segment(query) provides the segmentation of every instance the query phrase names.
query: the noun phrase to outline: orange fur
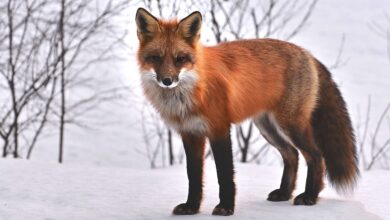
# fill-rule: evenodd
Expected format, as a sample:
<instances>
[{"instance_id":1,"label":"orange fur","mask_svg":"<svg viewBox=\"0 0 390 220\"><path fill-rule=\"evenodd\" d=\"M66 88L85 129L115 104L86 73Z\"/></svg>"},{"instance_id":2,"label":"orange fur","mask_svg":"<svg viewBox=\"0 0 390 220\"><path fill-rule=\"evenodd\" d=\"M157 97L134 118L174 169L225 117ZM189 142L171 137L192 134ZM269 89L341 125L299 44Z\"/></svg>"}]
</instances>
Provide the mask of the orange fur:
<instances>
[{"instance_id":1,"label":"orange fur","mask_svg":"<svg viewBox=\"0 0 390 220\"><path fill-rule=\"evenodd\" d=\"M156 52L160 54L176 54L183 51L192 54L196 62L185 64L185 68L195 70L198 75L199 79L194 90L193 99L195 103L194 111L204 116L210 127L210 135L224 133L231 123L237 123L266 111L278 111L278 105L286 92L286 79L289 67L295 65L295 56L309 56L300 47L284 42L270 39L254 40L245 40L225 43L212 47L205 47L198 43L189 46L178 34L174 34L177 27L177 21L160 21L161 32L147 45L141 44L138 55L141 70L151 68L150 64L143 61L144 54ZM306 104L308 108L293 112L306 115L304 124L309 122L311 112L314 107L316 91L310 94L311 100ZM234 53L226 53L226 51L234 51ZM162 115L163 118L171 116ZM290 58L286 58L286 52Z\"/></svg>"},{"instance_id":2,"label":"orange fur","mask_svg":"<svg viewBox=\"0 0 390 220\"><path fill-rule=\"evenodd\" d=\"M230 132L230 125L251 118L266 140L277 148L281 155L285 165L280 188L269 193L268 201L286 201L291 197L295 184L298 161L298 149L302 152L308 165L307 185L304 192L295 198L294 205L312 205L316 203L319 193L323 187L324 164L326 165L331 183L339 190L352 189L358 174L355 143L352 126L342 97L328 70L307 51L291 43L272 39L241 40L223 43L210 47L203 46L199 41L200 36L201 16L199 12L195 12L181 20L162 21L157 19L143 9L138 9L136 17L140 47L137 54L145 94L152 104L160 113L163 119L181 134L186 152L188 175L190 181L189 202L179 205L173 210L174 214L195 214L199 209L202 189L201 184L204 143L205 137L209 138L216 163L220 189L220 203L212 212L221 215L232 215L234 210L235 183L234 185Z\"/></svg>"}]
</instances>

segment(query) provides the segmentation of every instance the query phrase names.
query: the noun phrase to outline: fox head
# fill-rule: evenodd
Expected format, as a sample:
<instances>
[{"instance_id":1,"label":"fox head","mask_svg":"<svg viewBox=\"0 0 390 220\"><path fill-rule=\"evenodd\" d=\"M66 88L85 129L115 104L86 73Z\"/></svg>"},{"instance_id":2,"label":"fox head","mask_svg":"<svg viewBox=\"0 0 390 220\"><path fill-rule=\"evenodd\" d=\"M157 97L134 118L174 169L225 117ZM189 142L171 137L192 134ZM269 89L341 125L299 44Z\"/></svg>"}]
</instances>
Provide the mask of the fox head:
<instances>
[{"instance_id":1,"label":"fox head","mask_svg":"<svg viewBox=\"0 0 390 220\"><path fill-rule=\"evenodd\" d=\"M167 21L159 20L143 8L139 8L136 14L137 34L140 44L138 55L139 64L143 80L147 79L154 82L157 85L165 89L172 89L186 83L186 81L193 81L196 76L193 70L196 62L196 50L200 36L200 32L202 19L200 12L194 12L189 15L180 21L174 20Z\"/></svg>"}]
</instances>

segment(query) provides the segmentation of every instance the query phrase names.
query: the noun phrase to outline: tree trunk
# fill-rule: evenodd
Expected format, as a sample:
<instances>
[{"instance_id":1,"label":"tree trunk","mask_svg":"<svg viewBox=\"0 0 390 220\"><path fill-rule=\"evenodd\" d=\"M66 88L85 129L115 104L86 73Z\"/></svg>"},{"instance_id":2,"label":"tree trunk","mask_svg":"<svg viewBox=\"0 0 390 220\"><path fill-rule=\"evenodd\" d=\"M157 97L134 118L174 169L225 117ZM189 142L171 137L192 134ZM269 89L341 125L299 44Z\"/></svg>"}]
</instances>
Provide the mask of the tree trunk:
<instances>
[{"instance_id":1,"label":"tree trunk","mask_svg":"<svg viewBox=\"0 0 390 220\"><path fill-rule=\"evenodd\" d=\"M168 128L168 141L169 157L169 164L171 167L174 163L173 145L172 140L172 132L170 128Z\"/></svg>"},{"instance_id":2,"label":"tree trunk","mask_svg":"<svg viewBox=\"0 0 390 220\"><path fill-rule=\"evenodd\" d=\"M246 144L246 149L245 147L242 151L242 156L241 161L242 163L246 163L247 162L247 158L249 145Z\"/></svg>"},{"instance_id":3,"label":"tree trunk","mask_svg":"<svg viewBox=\"0 0 390 220\"><path fill-rule=\"evenodd\" d=\"M7 155L8 139L8 138L4 140L5 142L3 146L3 149L2 156L5 158Z\"/></svg>"},{"instance_id":4,"label":"tree trunk","mask_svg":"<svg viewBox=\"0 0 390 220\"><path fill-rule=\"evenodd\" d=\"M66 102L65 95L65 60L64 31L64 27L65 5L65 0L61 0L61 9L60 13L59 30L60 34L61 56L61 66L60 83L61 103L60 120L60 124L59 145L59 153L58 162L61 163L63 162L64 136L65 122L65 115L66 111L65 106Z\"/></svg>"},{"instance_id":5,"label":"tree trunk","mask_svg":"<svg viewBox=\"0 0 390 220\"><path fill-rule=\"evenodd\" d=\"M14 148L13 154L14 158L18 158L18 138L19 128L18 119L19 115L16 97L15 81L16 69L13 60L13 38L14 34L13 19L13 14L11 4L12 0L9 0L7 6L8 25L9 31L9 52L9 62L11 74L11 78L8 81L8 82L10 89L12 101L12 109L14 116L13 124ZM4 154L7 154L6 150Z\"/></svg>"}]
</instances>

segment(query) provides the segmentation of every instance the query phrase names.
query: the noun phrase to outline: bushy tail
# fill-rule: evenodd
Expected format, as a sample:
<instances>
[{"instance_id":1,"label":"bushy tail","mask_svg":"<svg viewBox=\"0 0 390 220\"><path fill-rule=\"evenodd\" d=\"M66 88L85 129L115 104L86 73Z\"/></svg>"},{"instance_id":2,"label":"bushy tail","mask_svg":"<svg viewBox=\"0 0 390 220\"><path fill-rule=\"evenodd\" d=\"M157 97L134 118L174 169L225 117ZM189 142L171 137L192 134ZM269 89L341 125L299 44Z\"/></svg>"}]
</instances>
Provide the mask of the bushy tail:
<instances>
[{"instance_id":1,"label":"bushy tail","mask_svg":"<svg viewBox=\"0 0 390 220\"><path fill-rule=\"evenodd\" d=\"M312 125L316 142L323 154L325 161L327 171L327 175L330 182L335 188L338 193L352 193L359 175L358 162L354 136L350 118L347 111L345 103L337 86L331 77L331 74L324 65L317 61L316 62L317 69L319 73L319 83L320 87L318 105L312 116Z\"/></svg>"}]
</instances>

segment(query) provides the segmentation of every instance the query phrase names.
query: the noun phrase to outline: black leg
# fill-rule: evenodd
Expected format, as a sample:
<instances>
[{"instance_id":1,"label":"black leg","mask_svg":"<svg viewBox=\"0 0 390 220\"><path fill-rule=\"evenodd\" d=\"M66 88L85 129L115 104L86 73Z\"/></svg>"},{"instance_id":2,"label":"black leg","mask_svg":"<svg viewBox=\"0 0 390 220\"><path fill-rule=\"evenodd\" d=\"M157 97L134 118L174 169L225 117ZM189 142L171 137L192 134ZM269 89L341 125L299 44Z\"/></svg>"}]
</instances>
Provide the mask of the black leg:
<instances>
[{"instance_id":1,"label":"black leg","mask_svg":"<svg viewBox=\"0 0 390 220\"><path fill-rule=\"evenodd\" d=\"M220 203L215 207L213 211L213 215L232 215L234 212L235 191L234 174L233 160L232 153L232 147L229 130L226 134L220 137L210 138L210 143L215 161L216 165L219 187L219 193Z\"/></svg>"},{"instance_id":2,"label":"black leg","mask_svg":"<svg viewBox=\"0 0 390 220\"><path fill-rule=\"evenodd\" d=\"M280 186L280 188L275 190L270 193L269 194L267 200L272 201L286 201L290 199L293 191L295 188L296 177L298 166L298 154L297 150L290 148L282 150L278 149L282 156L284 164L284 168Z\"/></svg>"},{"instance_id":3,"label":"black leg","mask_svg":"<svg viewBox=\"0 0 390 220\"><path fill-rule=\"evenodd\" d=\"M204 153L205 137L183 134L182 138L187 160L187 174L189 182L189 188L187 202L180 204L173 209L173 214L180 215L188 215L195 214L199 212L200 205L202 197L202 185L203 169Z\"/></svg>"},{"instance_id":4,"label":"black leg","mask_svg":"<svg viewBox=\"0 0 390 220\"><path fill-rule=\"evenodd\" d=\"M316 145L311 131L311 126L303 132L299 132L298 128L290 129L291 138L294 143L300 150L304 156L306 160L308 168L307 175L306 183L305 192L297 196L294 200L294 205L312 205L316 204L319 192L323 189L323 180L324 170L321 152Z\"/></svg>"},{"instance_id":5,"label":"black leg","mask_svg":"<svg viewBox=\"0 0 390 220\"><path fill-rule=\"evenodd\" d=\"M286 201L290 199L293 191L295 189L295 185L298 166L298 151L286 140L286 136L281 134L282 129L277 127L278 126L276 121L270 121L276 119L271 119L269 115L265 115L255 120L255 125L259 128L261 133L267 141L275 147L280 153L283 159L284 165L283 175L281 181L280 188L273 191L269 194L267 200L272 201Z\"/></svg>"}]
</instances>

